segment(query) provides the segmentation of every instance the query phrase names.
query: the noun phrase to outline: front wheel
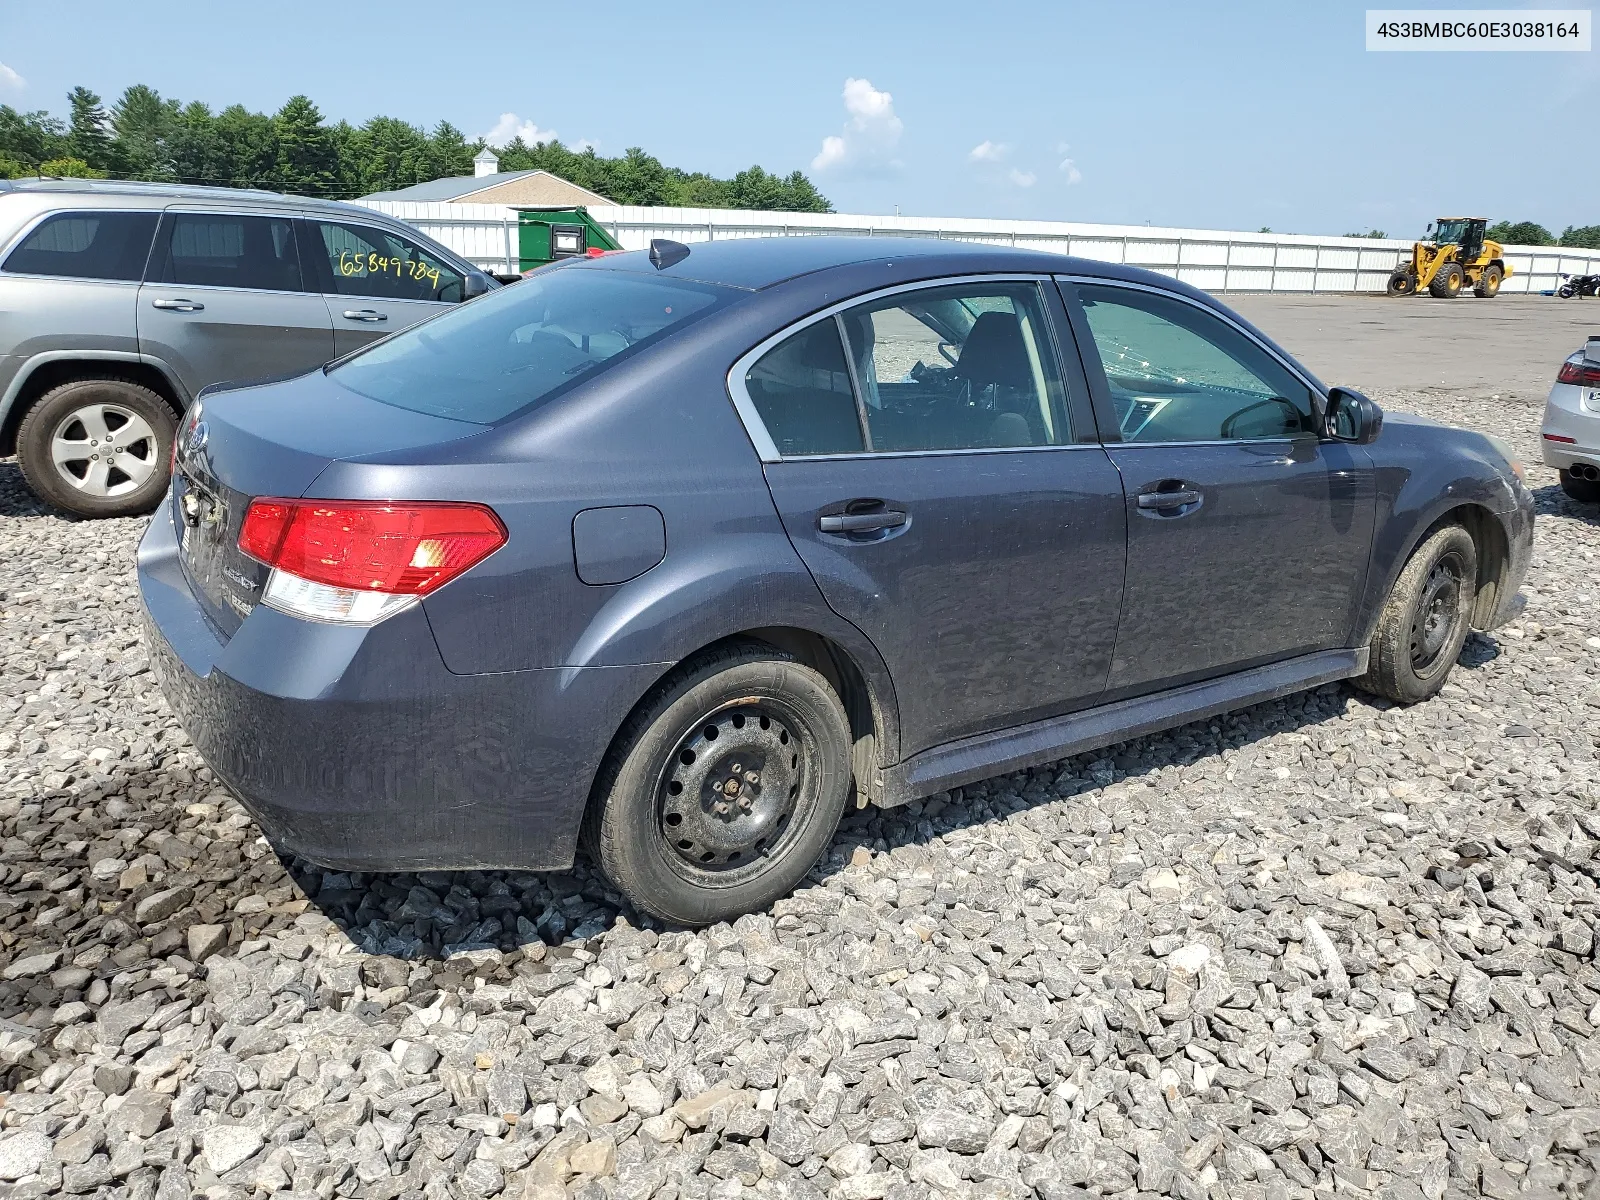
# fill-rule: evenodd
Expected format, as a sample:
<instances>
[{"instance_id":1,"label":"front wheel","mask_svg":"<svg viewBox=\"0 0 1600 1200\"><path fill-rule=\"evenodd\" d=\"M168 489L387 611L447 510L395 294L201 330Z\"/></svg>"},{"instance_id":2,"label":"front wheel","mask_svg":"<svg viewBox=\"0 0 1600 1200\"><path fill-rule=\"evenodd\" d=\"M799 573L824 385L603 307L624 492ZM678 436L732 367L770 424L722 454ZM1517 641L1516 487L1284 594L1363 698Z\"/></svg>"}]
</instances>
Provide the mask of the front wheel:
<instances>
[{"instance_id":1,"label":"front wheel","mask_svg":"<svg viewBox=\"0 0 1600 1200\"><path fill-rule=\"evenodd\" d=\"M1462 526L1452 524L1437 529L1416 549L1399 576L1384 607L1371 643L1368 672L1353 681L1358 688L1407 705L1430 698L1441 689L1470 631L1470 618L1476 595L1477 558L1474 540Z\"/></svg>"},{"instance_id":2,"label":"front wheel","mask_svg":"<svg viewBox=\"0 0 1600 1200\"><path fill-rule=\"evenodd\" d=\"M1575 294L1574 288L1568 284L1563 284L1557 290L1558 297L1563 298L1572 298Z\"/></svg>"},{"instance_id":3,"label":"front wheel","mask_svg":"<svg viewBox=\"0 0 1600 1200\"><path fill-rule=\"evenodd\" d=\"M1429 293L1436 298L1455 298L1461 290L1465 276L1460 265L1454 261L1441 265L1429 285Z\"/></svg>"},{"instance_id":4,"label":"front wheel","mask_svg":"<svg viewBox=\"0 0 1600 1200\"><path fill-rule=\"evenodd\" d=\"M17 432L17 454L21 471L36 495L58 507L85 517L129 516L150 511L167 487L169 462L178 419L172 408L155 392L130 380L101 378L69 381L50 390L26 412Z\"/></svg>"},{"instance_id":5,"label":"front wheel","mask_svg":"<svg viewBox=\"0 0 1600 1200\"><path fill-rule=\"evenodd\" d=\"M823 676L773 647L738 643L689 662L669 676L628 720L598 780L584 832L590 849L607 878L639 908L675 925L703 925L764 908L791 891L819 859L835 833L850 790L850 732L842 701Z\"/></svg>"}]
</instances>

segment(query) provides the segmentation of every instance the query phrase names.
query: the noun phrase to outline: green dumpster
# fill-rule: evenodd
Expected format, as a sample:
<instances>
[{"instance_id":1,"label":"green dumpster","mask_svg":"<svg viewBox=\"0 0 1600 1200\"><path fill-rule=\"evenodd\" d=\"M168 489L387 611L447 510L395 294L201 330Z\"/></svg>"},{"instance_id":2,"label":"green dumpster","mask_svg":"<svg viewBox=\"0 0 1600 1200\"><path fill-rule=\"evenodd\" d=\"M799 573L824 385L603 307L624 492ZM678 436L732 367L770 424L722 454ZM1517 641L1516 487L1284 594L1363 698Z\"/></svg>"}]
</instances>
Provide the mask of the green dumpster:
<instances>
[{"instance_id":1,"label":"green dumpster","mask_svg":"<svg viewBox=\"0 0 1600 1200\"><path fill-rule=\"evenodd\" d=\"M591 218L584 207L528 207L518 206L518 240L519 270L523 272L562 258L586 256L591 250L617 250L621 248L606 230Z\"/></svg>"}]
</instances>

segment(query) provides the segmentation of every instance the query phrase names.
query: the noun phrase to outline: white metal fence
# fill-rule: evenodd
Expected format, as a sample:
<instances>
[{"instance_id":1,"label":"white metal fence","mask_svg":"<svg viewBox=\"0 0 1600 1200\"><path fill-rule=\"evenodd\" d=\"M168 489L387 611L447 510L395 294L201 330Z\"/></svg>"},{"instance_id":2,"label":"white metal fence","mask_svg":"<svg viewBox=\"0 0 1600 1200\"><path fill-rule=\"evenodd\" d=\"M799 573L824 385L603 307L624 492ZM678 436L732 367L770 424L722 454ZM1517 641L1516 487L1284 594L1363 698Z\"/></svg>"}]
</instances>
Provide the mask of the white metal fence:
<instances>
[{"instance_id":1,"label":"white metal fence","mask_svg":"<svg viewBox=\"0 0 1600 1200\"><path fill-rule=\"evenodd\" d=\"M1382 293L1389 274L1412 246L1410 241L1037 221L767 212L742 210L593 206L587 211L627 249L641 249L658 236L689 243L730 238L832 234L852 236L889 235L944 239L1020 247L1148 268L1212 292ZM516 211L492 205L371 201L367 205L400 218L478 264L493 270L515 271L517 260ZM1561 274L1600 273L1600 250L1507 246L1505 257L1513 272L1502 287L1506 293L1554 290Z\"/></svg>"}]
</instances>

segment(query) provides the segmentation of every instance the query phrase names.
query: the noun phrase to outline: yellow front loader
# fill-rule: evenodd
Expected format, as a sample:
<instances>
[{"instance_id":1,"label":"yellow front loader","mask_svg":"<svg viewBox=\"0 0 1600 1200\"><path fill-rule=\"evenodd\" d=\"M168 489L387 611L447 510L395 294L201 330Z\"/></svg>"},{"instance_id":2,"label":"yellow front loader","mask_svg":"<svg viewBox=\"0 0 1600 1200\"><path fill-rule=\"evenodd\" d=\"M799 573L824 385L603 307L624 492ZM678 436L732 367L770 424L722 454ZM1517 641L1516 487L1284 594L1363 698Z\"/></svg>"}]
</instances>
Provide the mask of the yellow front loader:
<instances>
[{"instance_id":1,"label":"yellow front loader","mask_svg":"<svg viewBox=\"0 0 1600 1200\"><path fill-rule=\"evenodd\" d=\"M1410 295L1424 289L1436 298L1453 298L1469 285L1477 297L1490 298L1497 294L1504 279L1511 274L1511 268L1504 262L1502 245L1486 238L1487 221L1483 218L1440 218L1436 224L1430 224L1425 239L1415 243L1410 260L1399 265L1388 279L1387 293L1392 296Z\"/></svg>"}]
</instances>

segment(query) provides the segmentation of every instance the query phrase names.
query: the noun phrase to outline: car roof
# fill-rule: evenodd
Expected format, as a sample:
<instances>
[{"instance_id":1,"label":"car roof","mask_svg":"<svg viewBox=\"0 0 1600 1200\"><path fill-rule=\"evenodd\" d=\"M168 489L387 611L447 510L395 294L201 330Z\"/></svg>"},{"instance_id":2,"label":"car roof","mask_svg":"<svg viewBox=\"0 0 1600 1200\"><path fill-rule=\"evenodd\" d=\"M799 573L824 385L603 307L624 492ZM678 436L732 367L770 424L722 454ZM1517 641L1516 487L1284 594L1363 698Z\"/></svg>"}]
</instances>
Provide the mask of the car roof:
<instances>
[{"instance_id":1,"label":"car roof","mask_svg":"<svg viewBox=\"0 0 1600 1200\"><path fill-rule=\"evenodd\" d=\"M174 201L237 205L292 206L303 209L352 214L382 215L364 207L328 200L256 189L216 187L159 182L104 179L54 178L24 178L0 181L0 193L28 193L57 196L114 197L123 200L137 198L149 201L152 207L162 207Z\"/></svg>"},{"instance_id":2,"label":"car roof","mask_svg":"<svg viewBox=\"0 0 1600 1200\"><path fill-rule=\"evenodd\" d=\"M1089 276L1155 285L1215 304L1212 298L1172 277L1138 268L1051 252L917 236L801 236L726 239L688 244L689 255L667 267L655 269L646 251L614 253L570 264L581 269L628 271L754 290L765 289L805 275L870 266L886 267L885 283L952 275L1020 273ZM851 290L867 290L856 280L851 281Z\"/></svg>"}]
</instances>

